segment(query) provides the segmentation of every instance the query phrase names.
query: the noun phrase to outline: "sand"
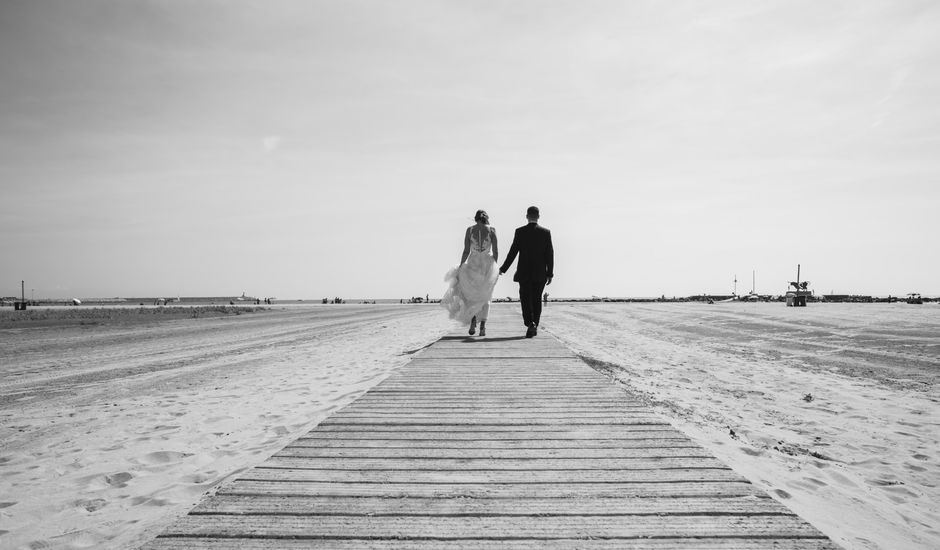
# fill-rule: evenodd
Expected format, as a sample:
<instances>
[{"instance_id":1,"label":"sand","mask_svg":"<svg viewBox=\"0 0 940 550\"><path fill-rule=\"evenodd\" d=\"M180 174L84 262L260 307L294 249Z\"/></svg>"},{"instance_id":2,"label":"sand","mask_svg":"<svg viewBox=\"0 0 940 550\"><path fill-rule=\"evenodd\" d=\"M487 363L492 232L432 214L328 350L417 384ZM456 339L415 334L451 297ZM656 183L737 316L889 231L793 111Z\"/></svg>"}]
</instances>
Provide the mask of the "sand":
<instances>
[{"instance_id":1,"label":"sand","mask_svg":"<svg viewBox=\"0 0 940 550\"><path fill-rule=\"evenodd\" d=\"M693 304L602 304L550 305L543 317L543 326L600 369L644 397L655 409L734 468L845 547L852 549L940 549L940 310L940 306L897 304L813 304L803 309L763 303Z\"/></svg>"},{"instance_id":2,"label":"sand","mask_svg":"<svg viewBox=\"0 0 940 550\"><path fill-rule=\"evenodd\" d=\"M113 311L111 316L85 314L71 322L54 322L55 314L40 316L35 324L0 323L3 358L0 373L0 548L135 548L158 534L163 528L190 509L213 487L243 470L257 464L386 377L395 368L407 362L414 352L438 339L451 325L435 306L340 306L283 308L233 315L190 318L189 311L174 315Z\"/></svg>"},{"instance_id":3,"label":"sand","mask_svg":"<svg viewBox=\"0 0 940 550\"><path fill-rule=\"evenodd\" d=\"M397 305L284 307L193 317L184 307L173 315L116 313L107 318L96 315L23 324L1 322L13 312L0 314L0 341L4 346L0 377L0 548L134 548L149 540L224 481L258 463L379 382L454 325L437 305ZM660 414L848 549L940 548L940 397L940 306L896 304L817 304L798 309L776 304L552 304L544 311L542 332L554 334L617 383L643 397ZM490 337L521 334L521 326L488 326ZM517 310L517 303L492 306Z\"/></svg>"}]
</instances>

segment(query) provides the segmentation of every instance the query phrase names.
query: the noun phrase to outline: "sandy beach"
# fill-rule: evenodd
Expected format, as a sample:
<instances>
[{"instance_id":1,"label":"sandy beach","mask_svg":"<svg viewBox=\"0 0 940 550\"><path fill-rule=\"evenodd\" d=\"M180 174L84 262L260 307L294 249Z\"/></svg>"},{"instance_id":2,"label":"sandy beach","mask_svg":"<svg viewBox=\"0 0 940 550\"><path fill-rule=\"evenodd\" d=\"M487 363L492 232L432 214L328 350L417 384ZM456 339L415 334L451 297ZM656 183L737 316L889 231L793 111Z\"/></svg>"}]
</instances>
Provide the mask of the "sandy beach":
<instances>
[{"instance_id":1,"label":"sandy beach","mask_svg":"<svg viewBox=\"0 0 940 550\"><path fill-rule=\"evenodd\" d=\"M170 316L129 313L33 323L0 323L4 354L0 377L0 548L134 548L152 538L221 483L266 458L369 389L453 326L438 306L398 304L278 307L230 312L208 311L195 317L187 307ZM818 304L798 309L776 304L551 304L543 314L543 331L557 337L618 384L642 397L660 414L847 549L940 548L940 397L940 307L899 304ZM490 337L516 335L521 326L489 326Z\"/></svg>"},{"instance_id":2,"label":"sandy beach","mask_svg":"<svg viewBox=\"0 0 940 550\"><path fill-rule=\"evenodd\" d=\"M346 305L269 309L240 314L206 314L194 319L186 307L177 315L159 315L146 310L138 315L115 309L110 317L72 309L70 322L41 321L27 327L5 322L0 333L4 348L0 393L0 546L4 548L134 548L157 535L170 522L193 507L206 492L233 475L260 462L386 377L393 369L407 362L413 353L437 339L450 325L438 308L427 306L368 306Z\"/></svg>"},{"instance_id":3,"label":"sandy beach","mask_svg":"<svg viewBox=\"0 0 940 550\"><path fill-rule=\"evenodd\" d=\"M940 307L899 304L814 304L805 308L788 308L776 303L732 303L711 305L689 304L551 304L543 317L546 328L599 369L637 393L683 431L847 549L940 549L940 384Z\"/></svg>"}]
</instances>

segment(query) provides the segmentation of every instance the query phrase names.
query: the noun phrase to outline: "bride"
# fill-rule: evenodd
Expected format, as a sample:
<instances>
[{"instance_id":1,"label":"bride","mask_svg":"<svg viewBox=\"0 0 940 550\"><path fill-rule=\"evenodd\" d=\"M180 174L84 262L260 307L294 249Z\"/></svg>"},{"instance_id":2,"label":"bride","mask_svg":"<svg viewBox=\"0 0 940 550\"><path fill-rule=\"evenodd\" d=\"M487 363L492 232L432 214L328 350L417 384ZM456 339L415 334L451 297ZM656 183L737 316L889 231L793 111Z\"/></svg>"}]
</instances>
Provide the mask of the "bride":
<instances>
[{"instance_id":1,"label":"bride","mask_svg":"<svg viewBox=\"0 0 940 550\"><path fill-rule=\"evenodd\" d=\"M480 327L480 336L486 336L485 325L489 310L491 296L499 274L497 267L498 249L495 228L490 226L488 214L483 210L477 210L474 219L476 224L466 230L460 265L447 273L445 277L448 287L441 301L442 306L448 310L450 318L465 322L470 321L469 335L475 335L478 320Z\"/></svg>"}]
</instances>

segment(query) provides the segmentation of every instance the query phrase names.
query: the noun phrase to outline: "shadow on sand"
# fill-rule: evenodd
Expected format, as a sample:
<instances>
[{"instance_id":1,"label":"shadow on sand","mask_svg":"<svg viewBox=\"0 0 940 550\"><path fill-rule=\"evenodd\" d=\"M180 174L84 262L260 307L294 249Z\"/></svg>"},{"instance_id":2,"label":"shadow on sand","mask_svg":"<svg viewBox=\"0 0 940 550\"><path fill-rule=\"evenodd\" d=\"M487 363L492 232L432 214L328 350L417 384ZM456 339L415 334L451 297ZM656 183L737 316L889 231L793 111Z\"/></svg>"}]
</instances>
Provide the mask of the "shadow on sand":
<instances>
[{"instance_id":1,"label":"shadow on sand","mask_svg":"<svg viewBox=\"0 0 940 550\"><path fill-rule=\"evenodd\" d=\"M494 337L482 337L472 336L450 337L445 337L448 339L454 341L460 341L469 343L490 342L512 341L525 339L525 335L518 335L520 336Z\"/></svg>"}]
</instances>

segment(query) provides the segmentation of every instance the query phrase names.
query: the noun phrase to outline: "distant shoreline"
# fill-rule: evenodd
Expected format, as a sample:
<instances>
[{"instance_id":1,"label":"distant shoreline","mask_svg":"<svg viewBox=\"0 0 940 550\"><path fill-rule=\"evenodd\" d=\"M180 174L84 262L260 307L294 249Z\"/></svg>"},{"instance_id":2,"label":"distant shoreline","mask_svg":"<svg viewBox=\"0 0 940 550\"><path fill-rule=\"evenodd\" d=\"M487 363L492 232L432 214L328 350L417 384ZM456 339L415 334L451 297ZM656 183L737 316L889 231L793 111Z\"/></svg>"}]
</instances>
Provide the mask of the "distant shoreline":
<instances>
[{"instance_id":1,"label":"distant shoreline","mask_svg":"<svg viewBox=\"0 0 940 550\"><path fill-rule=\"evenodd\" d=\"M318 305L368 305L435 304L439 303L439 298L422 299L406 298L381 298L315 299L270 299L231 297L186 297L174 298L152 297L130 297L126 298L79 298L80 306L121 306L125 307L182 306L214 306L233 305L237 306ZM548 297L550 303L657 303L692 302L785 302L784 295L761 295L757 299L747 300L747 296L719 295L694 295L688 296L630 297ZM834 295L817 295L809 298L811 303L905 303L906 295L886 295L880 296L848 294ZM71 298L42 298L26 301L28 307L76 306ZM20 297L2 297L0 301L0 307L13 307L14 303L20 301ZM510 297L494 298L493 303L517 303L519 299ZM922 296L923 303L940 302L940 296Z\"/></svg>"}]
</instances>

